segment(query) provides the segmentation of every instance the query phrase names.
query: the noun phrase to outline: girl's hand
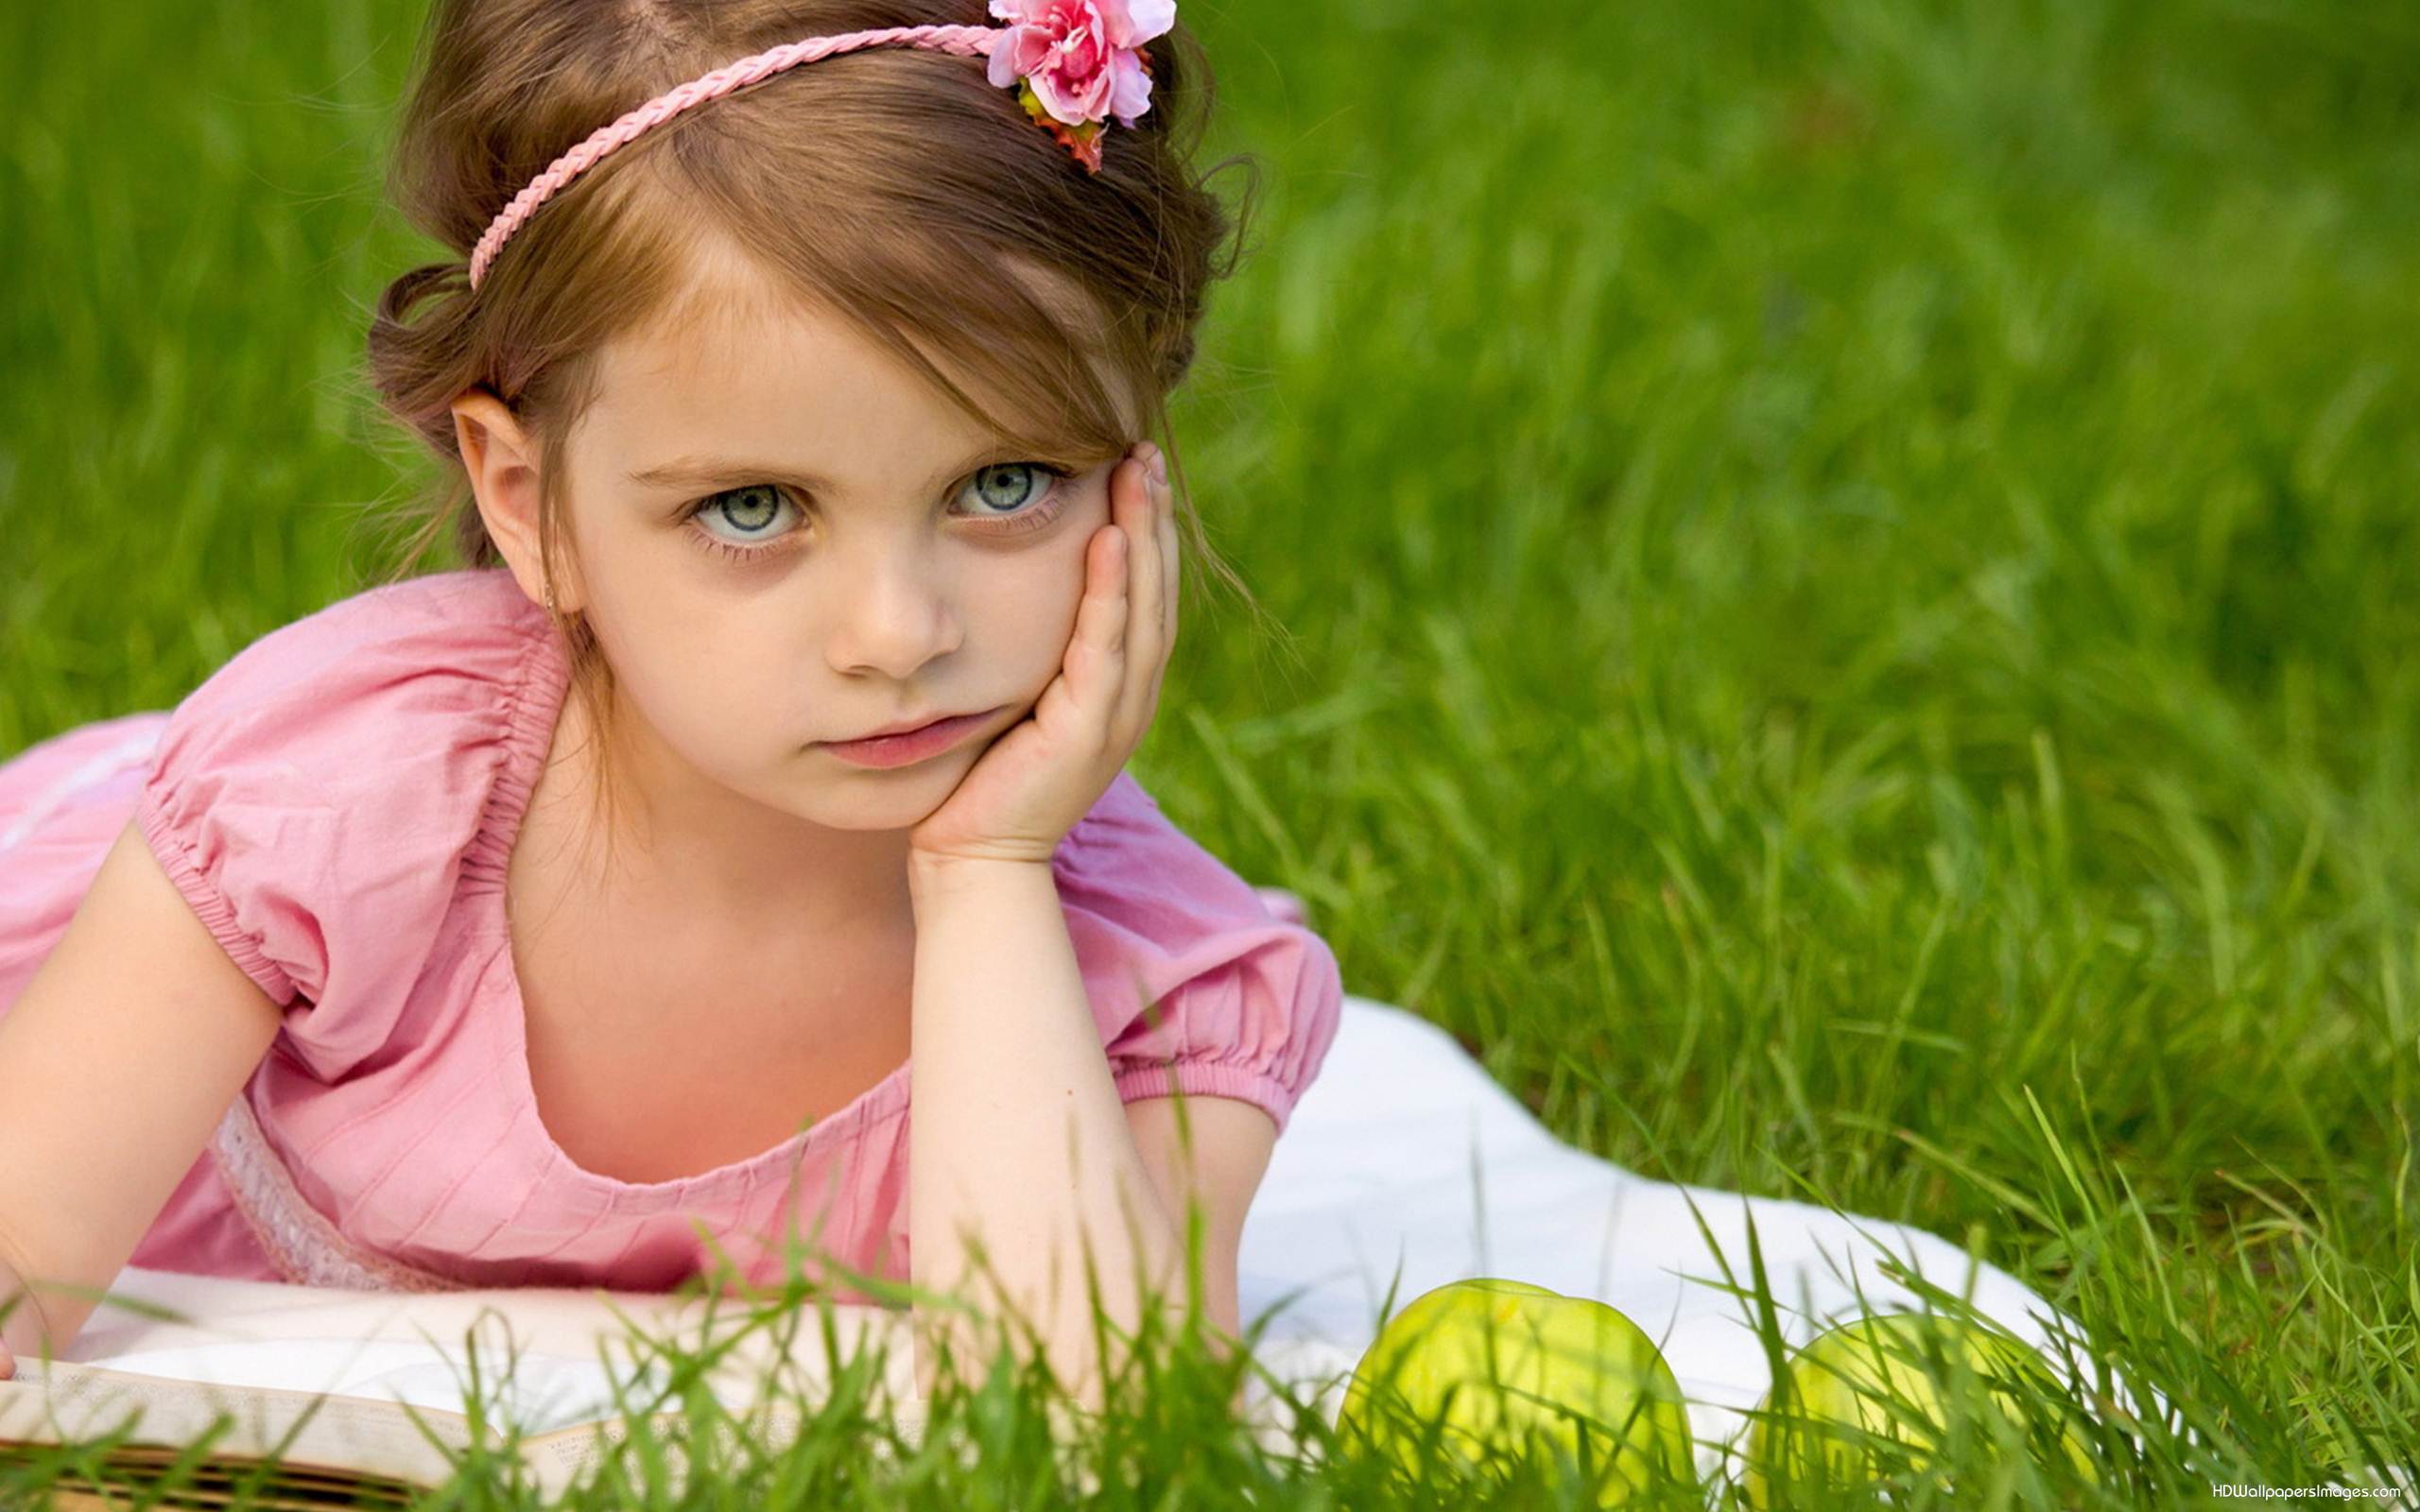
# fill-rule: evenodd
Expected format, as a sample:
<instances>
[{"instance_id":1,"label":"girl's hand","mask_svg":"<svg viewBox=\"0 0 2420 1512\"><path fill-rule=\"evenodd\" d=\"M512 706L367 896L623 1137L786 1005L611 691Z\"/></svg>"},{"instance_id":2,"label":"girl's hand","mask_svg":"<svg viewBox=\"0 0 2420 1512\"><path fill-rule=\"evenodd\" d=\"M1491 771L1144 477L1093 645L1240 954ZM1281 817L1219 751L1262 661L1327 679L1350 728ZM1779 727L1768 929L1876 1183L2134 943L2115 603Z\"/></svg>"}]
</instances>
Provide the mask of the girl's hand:
<instances>
[{"instance_id":1,"label":"girl's hand","mask_svg":"<svg viewBox=\"0 0 2420 1512\"><path fill-rule=\"evenodd\" d=\"M5 1342L0 1342L0 1381L14 1380L15 1366L13 1355Z\"/></svg>"},{"instance_id":2,"label":"girl's hand","mask_svg":"<svg viewBox=\"0 0 2420 1512\"><path fill-rule=\"evenodd\" d=\"M1111 475L1112 522L1086 541L1084 592L1060 673L1044 691L1033 712L992 742L942 805L909 833L910 865L964 860L1049 861L1059 843L1121 770L1154 717L1161 681L1176 631L1178 544L1164 461L1152 444L1140 441Z\"/></svg>"}]
</instances>

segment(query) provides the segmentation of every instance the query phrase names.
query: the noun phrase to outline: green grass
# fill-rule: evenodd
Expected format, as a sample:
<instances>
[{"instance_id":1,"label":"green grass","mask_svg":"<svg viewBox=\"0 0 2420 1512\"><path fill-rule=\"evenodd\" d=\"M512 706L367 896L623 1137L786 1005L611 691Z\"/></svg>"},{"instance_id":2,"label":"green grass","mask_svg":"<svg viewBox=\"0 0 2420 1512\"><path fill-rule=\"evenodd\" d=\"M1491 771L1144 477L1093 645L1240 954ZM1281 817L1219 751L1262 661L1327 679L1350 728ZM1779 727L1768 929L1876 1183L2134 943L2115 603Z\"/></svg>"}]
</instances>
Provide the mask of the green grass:
<instances>
[{"instance_id":1,"label":"green grass","mask_svg":"<svg viewBox=\"0 0 2420 1512\"><path fill-rule=\"evenodd\" d=\"M1256 254L1219 297L1179 424L1215 539L1300 639L1300 661L1251 637L1234 606L1195 597L1138 774L1186 829L1251 879L1301 891L1355 989L1450 1026L1563 1137L1652 1177L1825 1201L1969 1241L2088 1326L2106 1362L2173 1399L2192 1434L2101 1444L2100 1491L2038 1472L1914 1489L1900 1504L2175 1504L2221 1481L2312 1486L2420 1452L2420 1242L2411 1197L2420 1093L2420 12L2383 4L2055 0L1967 9L1910 0L1665 6L1190 2L1219 65L1225 147L1257 153L1268 174ZM345 1L275 9L17 6L0 23L0 77L18 104L1 153L0 752L133 708L165 708L251 639L374 579L364 510L406 490L349 380L369 300L420 251L376 206L377 168L418 7ZM1256 1464L1181 1405L1108 1438L1098 1500L1391 1505L1346 1463ZM890 1489L845 1453L821 1461L812 1504L1048 1505L1054 1470L1013 1394L976 1414L980 1464L933 1463Z\"/></svg>"}]
</instances>

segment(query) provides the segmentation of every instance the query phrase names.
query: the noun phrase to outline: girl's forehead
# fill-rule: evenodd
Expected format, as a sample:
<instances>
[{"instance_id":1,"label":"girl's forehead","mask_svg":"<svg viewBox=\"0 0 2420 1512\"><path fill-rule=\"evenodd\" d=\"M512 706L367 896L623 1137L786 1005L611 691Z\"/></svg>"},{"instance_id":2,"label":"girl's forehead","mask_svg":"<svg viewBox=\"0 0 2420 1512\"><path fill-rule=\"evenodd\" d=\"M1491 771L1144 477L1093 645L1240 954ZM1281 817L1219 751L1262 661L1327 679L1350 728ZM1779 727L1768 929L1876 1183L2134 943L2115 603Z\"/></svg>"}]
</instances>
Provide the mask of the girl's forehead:
<instances>
[{"instance_id":1,"label":"girl's forehead","mask_svg":"<svg viewBox=\"0 0 2420 1512\"><path fill-rule=\"evenodd\" d=\"M699 330L670 331L608 348L603 363L595 432L615 455L821 458L841 467L846 457L973 451L992 441L992 432L897 359L845 325L789 317L737 334Z\"/></svg>"},{"instance_id":2,"label":"girl's forehead","mask_svg":"<svg viewBox=\"0 0 2420 1512\"><path fill-rule=\"evenodd\" d=\"M855 380L873 369L900 365L852 323L837 316L800 306L720 305L700 299L679 318L656 320L618 335L602 350L602 368L608 384L677 384L686 387L750 387L797 374L831 371Z\"/></svg>"},{"instance_id":3,"label":"girl's forehead","mask_svg":"<svg viewBox=\"0 0 2420 1512\"><path fill-rule=\"evenodd\" d=\"M806 292L782 285L719 238L710 238L694 253L681 294L657 313L611 338L597 353L598 404L608 410L683 411L718 417L765 407L898 416L950 443L991 431L858 321ZM928 357L1002 421L1048 433L1052 418L1030 412L1034 394L987 392L981 378L946 352L920 344ZM1072 329L1085 329L1082 312L1090 302L1064 280L1028 264L1006 268ZM1114 394L1129 387L1101 356L1098 369ZM1128 396L1123 406L1139 421L1140 407Z\"/></svg>"}]
</instances>

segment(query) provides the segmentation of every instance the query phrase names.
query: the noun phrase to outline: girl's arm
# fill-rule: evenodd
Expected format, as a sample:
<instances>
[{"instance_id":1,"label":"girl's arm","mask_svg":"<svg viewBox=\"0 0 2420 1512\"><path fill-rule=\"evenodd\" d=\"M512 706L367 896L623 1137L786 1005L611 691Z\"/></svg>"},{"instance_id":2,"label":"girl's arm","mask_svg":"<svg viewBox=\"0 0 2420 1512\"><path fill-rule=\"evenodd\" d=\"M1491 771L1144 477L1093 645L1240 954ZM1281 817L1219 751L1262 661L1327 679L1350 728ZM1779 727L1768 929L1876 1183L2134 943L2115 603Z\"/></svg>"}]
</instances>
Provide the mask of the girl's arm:
<instances>
[{"instance_id":1,"label":"girl's arm","mask_svg":"<svg viewBox=\"0 0 2420 1512\"><path fill-rule=\"evenodd\" d=\"M1135 1268L1171 1318L1185 1303L1183 1239L1157 1194L1111 1076L1048 861L924 857L910 860L917 936L912 997L908 1241L912 1282L923 1289L959 1293L986 1311L1011 1305L1040 1334L1053 1376L1097 1411L1106 1370L1097 1356L1082 1254L1089 1246L1106 1315L1131 1335L1143 1316ZM938 1372L930 1338L945 1334L960 1374L989 1363L990 1332L949 1314L921 1318L915 1331L919 1388L929 1395ZM970 1229L984 1245L984 1274L976 1267L965 1235ZM1012 1324L1016 1358L1030 1352Z\"/></svg>"},{"instance_id":2,"label":"girl's arm","mask_svg":"<svg viewBox=\"0 0 2420 1512\"><path fill-rule=\"evenodd\" d=\"M199 1157L216 1124L268 1050L281 1023L281 1008L228 954L162 868L137 826L130 823L110 850L63 934L0 1023L0 1307L24 1284L34 1288L0 1327L0 1336L20 1362L61 1348L74 1338Z\"/></svg>"}]
</instances>

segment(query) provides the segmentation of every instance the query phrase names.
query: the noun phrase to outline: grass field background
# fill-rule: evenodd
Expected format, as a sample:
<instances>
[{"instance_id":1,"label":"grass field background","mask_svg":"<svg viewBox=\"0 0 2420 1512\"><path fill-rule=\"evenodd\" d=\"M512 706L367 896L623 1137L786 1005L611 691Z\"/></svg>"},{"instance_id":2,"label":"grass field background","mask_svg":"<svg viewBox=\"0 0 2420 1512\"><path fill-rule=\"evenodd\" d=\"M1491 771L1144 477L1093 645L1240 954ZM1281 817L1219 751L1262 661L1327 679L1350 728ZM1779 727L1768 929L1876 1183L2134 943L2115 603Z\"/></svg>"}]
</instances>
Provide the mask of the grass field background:
<instances>
[{"instance_id":1,"label":"grass field background","mask_svg":"<svg viewBox=\"0 0 2420 1512\"><path fill-rule=\"evenodd\" d=\"M1214 539L1298 640L1288 652L1224 599L1192 596L1156 727L1132 765L1173 817L1250 879L1300 891L1356 990L1450 1026L1564 1138L1653 1177L1837 1203L1968 1241L2091 1327L2109 1357L2179 1401L2202 1443L2103 1461L2101 1489L2019 1477L1956 1499L2168 1504L2218 1480L2308 1486L2411 1457L2420 1441L2420 1268L2413 1160L2420 1073L2420 10L2380 4L2052 0L1968 8L1902 0L1692 6L1186 0L1219 72L1219 149L1254 153L1265 175L1253 256L1219 293L1179 427ZM410 0L302 7L12 6L0 23L12 126L0 141L0 754L98 717L170 705L251 639L368 584L383 565L364 518L418 485L352 376L376 289L427 253L377 202L381 158L421 11ZM1270 1504L1315 1504L1317 1477L1253 1482Z\"/></svg>"}]
</instances>

